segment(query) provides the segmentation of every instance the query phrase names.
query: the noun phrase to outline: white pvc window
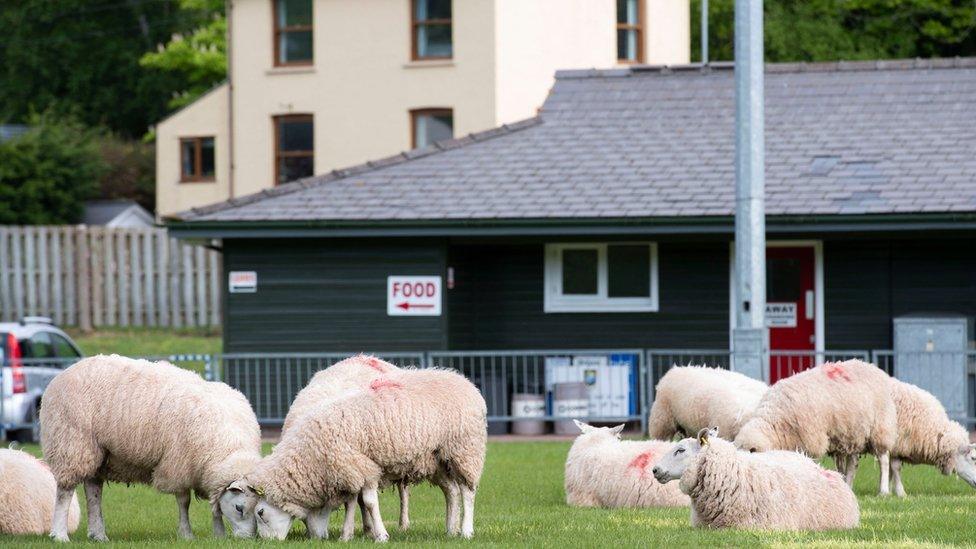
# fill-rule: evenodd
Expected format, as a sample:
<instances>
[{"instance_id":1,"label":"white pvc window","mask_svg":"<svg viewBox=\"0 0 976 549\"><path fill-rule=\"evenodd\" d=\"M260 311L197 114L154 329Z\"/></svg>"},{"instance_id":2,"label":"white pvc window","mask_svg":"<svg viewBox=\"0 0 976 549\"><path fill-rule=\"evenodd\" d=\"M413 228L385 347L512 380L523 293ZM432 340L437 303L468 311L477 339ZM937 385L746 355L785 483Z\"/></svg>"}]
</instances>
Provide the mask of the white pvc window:
<instances>
[{"instance_id":1,"label":"white pvc window","mask_svg":"<svg viewBox=\"0 0 976 549\"><path fill-rule=\"evenodd\" d=\"M545 293L544 312L654 312L658 310L658 275L657 244L652 242L616 242L612 243L567 243L547 244L545 248Z\"/></svg>"}]
</instances>

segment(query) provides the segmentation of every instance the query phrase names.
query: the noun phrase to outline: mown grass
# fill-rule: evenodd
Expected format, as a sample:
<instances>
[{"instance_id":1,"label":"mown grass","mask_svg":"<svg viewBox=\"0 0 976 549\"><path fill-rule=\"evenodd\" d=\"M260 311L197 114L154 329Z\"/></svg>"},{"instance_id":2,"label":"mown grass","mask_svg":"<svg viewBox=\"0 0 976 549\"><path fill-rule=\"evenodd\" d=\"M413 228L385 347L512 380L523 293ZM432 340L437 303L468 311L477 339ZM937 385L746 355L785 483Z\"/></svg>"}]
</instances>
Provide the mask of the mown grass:
<instances>
[{"instance_id":1,"label":"mown grass","mask_svg":"<svg viewBox=\"0 0 976 549\"><path fill-rule=\"evenodd\" d=\"M400 533L396 527L398 508L393 490L383 494L382 510L393 543L434 546L462 544L469 547L495 545L535 547L619 547L744 545L770 547L801 545L818 547L971 546L976 542L976 493L959 479L943 476L929 466L905 467L905 484L910 496L906 499L875 497L878 470L873 460L864 459L855 486L862 509L862 527L852 531L809 533L770 533L746 531L710 531L690 528L688 509L613 510L569 508L565 505L562 485L564 461L569 442L490 442L487 464L477 502L475 540L465 542L448 539L443 532L443 499L439 490L426 485L413 488L411 506L411 530ZM176 537L177 517L174 498L157 493L144 486L109 485L105 491L105 514L110 546L135 544L159 546L185 544ZM287 542L217 540L211 537L207 505L194 501L191 510L197 548L225 545L310 546L302 525L297 520ZM29 547L49 546L52 542L41 536L18 538L0 536L0 545ZM85 520L71 540L85 541ZM331 532L334 537L341 519L333 515ZM359 536L354 543L368 543ZM38 454L36 445L26 448Z\"/></svg>"},{"instance_id":2,"label":"mown grass","mask_svg":"<svg viewBox=\"0 0 976 549\"><path fill-rule=\"evenodd\" d=\"M199 328L178 329L166 328L117 328L101 329L88 333L70 328L66 330L85 355L108 354L116 354L132 357L165 357L176 354L216 354L221 352L222 342L219 331ZM186 362L176 364L201 373L204 365L200 362Z\"/></svg>"}]
</instances>

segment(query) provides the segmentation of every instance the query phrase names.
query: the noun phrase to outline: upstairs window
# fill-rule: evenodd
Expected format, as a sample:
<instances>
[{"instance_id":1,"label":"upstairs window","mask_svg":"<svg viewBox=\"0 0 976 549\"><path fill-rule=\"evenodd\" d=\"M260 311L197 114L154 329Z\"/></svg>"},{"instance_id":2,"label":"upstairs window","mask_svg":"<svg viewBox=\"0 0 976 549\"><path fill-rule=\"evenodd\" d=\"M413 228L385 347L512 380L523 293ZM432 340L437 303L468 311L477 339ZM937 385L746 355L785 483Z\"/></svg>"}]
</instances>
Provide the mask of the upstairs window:
<instances>
[{"instance_id":1,"label":"upstairs window","mask_svg":"<svg viewBox=\"0 0 976 549\"><path fill-rule=\"evenodd\" d=\"M453 111L449 109L418 109L411 111L412 143L412 148L422 148L441 140L451 139L453 135Z\"/></svg>"},{"instance_id":2,"label":"upstairs window","mask_svg":"<svg viewBox=\"0 0 976 549\"><path fill-rule=\"evenodd\" d=\"M312 0L273 0L274 12L274 57L276 66L301 65L310 65L313 61L313 37Z\"/></svg>"},{"instance_id":3,"label":"upstairs window","mask_svg":"<svg viewBox=\"0 0 976 549\"><path fill-rule=\"evenodd\" d=\"M214 181L215 173L215 137L193 137L189 138L180 138L181 182L207 182Z\"/></svg>"},{"instance_id":4,"label":"upstairs window","mask_svg":"<svg viewBox=\"0 0 976 549\"><path fill-rule=\"evenodd\" d=\"M622 242L618 243L581 243L547 244L545 251L545 291L544 312L653 312L658 310L657 244L647 242Z\"/></svg>"},{"instance_id":5,"label":"upstairs window","mask_svg":"<svg viewBox=\"0 0 976 549\"><path fill-rule=\"evenodd\" d=\"M452 0L412 0L412 59L416 60L435 59L451 59L453 54L452 33Z\"/></svg>"},{"instance_id":6,"label":"upstairs window","mask_svg":"<svg viewBox=\"0 0 976 549\"><path fill-rule=\"evenodd\" d=\"M617 38L617 54L618 62L625 63L643 63L643 10L642 6L643 0L617 0L617 22L616 26Z\"/></svg>"},{"instance_id":7,"label":"upstairs window","mask_svg":"<svg viewBox=\"0 0 976 549\"><path fill-rule=\"evenodd\" d=\"M314 171L314 124L312 115L283 115L274 118L275 133L276 185L313 175Z\"/></svg>"}]
</instances>

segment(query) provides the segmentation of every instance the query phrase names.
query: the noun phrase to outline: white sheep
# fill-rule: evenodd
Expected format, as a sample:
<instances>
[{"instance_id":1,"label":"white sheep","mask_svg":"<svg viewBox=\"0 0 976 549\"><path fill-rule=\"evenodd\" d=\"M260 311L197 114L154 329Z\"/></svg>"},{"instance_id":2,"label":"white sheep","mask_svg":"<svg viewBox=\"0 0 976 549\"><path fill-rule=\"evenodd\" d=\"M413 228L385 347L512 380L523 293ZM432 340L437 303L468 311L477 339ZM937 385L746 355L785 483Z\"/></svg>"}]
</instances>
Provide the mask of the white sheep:
<instances>
[{"instance_id":1,"label":"white sheep","mask_svg":"<svg viewBox=\"0 0 976 549\"><path fill-rule=\"evenodd\" d=\"M281 434L283 438L294 424L309 410L342 397L352 391L367 390L371 382L382 376L400 370L395 365L372 356L358 355L341 361L315 374L304 388L298 393L290 406L282 427ZM332 508L343 502L333 502L328 507L310 512L305 520L307 530L313 538L327 538L329 515ZM402 530L409 529L409 486L403 482L396 482L400 497L400 516L399 525ZM371 529L364 504L361 500L359 504L364 520L364 531L370 533Z\"/></svg>"},{"instance_id":2,"label":"white sheep","mask_svg":"<svg viewBox=\"0 0 976 549\"><path fill-rule=\"evenodd\" d=\"M47 533L50 528L57 488L55 480L49 468L44 463L26 452L12 449L0 449L0 529L0 533L18 535ZM67 523L68 529L72 533L77 529L80 516L80 509L76 495L70 501Z\"/></svg>"},{"instance_id":3,"label":"white sheep","mask_svg":"<svg viewBox=\"0 0 976 549\"><path fill-rule=\"evenodd\" d=\"M733 444L718 437L716 431L703 429L697 437L684 439L653 468L653 475L662 483L679 480L680 489L691 497L691 524L696 527L780 530L815 530L856 528L859 522L859 509L856 497L838 473L826 470L810 459L796 452L778 451L751 453L737 450Z\"/></svg>"},{"instance_id":4,"label":"white sheep","mask_svg":"<svg viewBox=\"0 0 976 549\"><path fill-rule=\"evenodd\" d=\"M100 355L82 360L57 375L46 389L40 415L42 445L46 459L57 482L58 490L51 535L57 541L68 541L66 522L69 502L77 485L84 482L88 511L88 537L106 541L101 505L102 484L106 481L148 484L162 492L176 495L179 513L179 534L185 538L193 537L188 516L191 492L210 501L214 535L224 536L222 515L227 517L235 537L252 537L256 519L244 511L245 495L229 485L246 474L260 461L260 430L254 413L243 394L222 383L204 381L199 375L166 363Z\"/></svg>"},{"instance_id":5,"label":"white sheep","mask_svg":"<svg viewBox=\"0 0 976 549\"><path fill-rule=\"evenodd\" d=\"M619 436L624 424L612 428L596 427L574 420L581 432L570 449L565 466L565 487L567 502L569 506L616 508L687 506L690 500L676 485L662 486L652 478L651 469L660 458L671 450L673 443L661 441L622 441Z\"/></svg>"},{"instance_id":6,"label":"white sheep","mask_svg":"<svg viewBox=\"0 0 976 549\"><path fill-rule=\"evenodd\" d=\"M766 384L739 373L723 369L695 366L673 367L660 379L655 389L654 401L648 420L649 438L669 441L677 433L688 437L706 427L716 427L730 439L734 438L743 424L747 421L768 389Z\"/></svg>"},{"instance_id":7,"label":"white sheep","mask_svg":"<svg viewBox=\"0 0 976 549\"><path fill-rule=\"evenodd\" d=\"M293 426L271 454L237 485L248 494L258 520L258 533L263 537L282 539L287 535L292 518L304 518L311 512L345 500L347 509L341 540L349 540L352 535L352 512L350 508L359 493L363 498L376 542L389 539L380 515L377 489L390 479L414 482L429 480L443 490L447 501L447 530L450 535L473 536L474 498L484 465L487 434L486 405L479 391L465 378L452 371L432 370L402 370L373 381L368 391L357 392L309 411ZM463 517L459 517L461 504L459 496L463 502Z\"/></svg>"},{"instance_id":8,"label":"white sheep","mask_svg":"<svg viewBox=\"0 0 976 549\"><path fill-rule=\"evenodd\" d=\"M830 453L837 458L839 469L844 469L843 463L869 451L877 457L883 471L879 489L881 495L889 495L889 456L897 438L897 420L895 406L889 390L889 376L874 365L857 360L824 364L779 381L765 394L750 420L743 425L735 438L735 446L751 451L796 450L818 459ZM853 479L848 476L848 485Z\"/></svg>"},{"instance_id":9,"label":"white sheep","mask_svg":"<svg viewBox=\"0 0 976 549\"><path fill-rule=\"evenodd\" d=\"M956 473L976 489L976 444L969 443L969 434L963 426L949 418L944 408L935 396L919 387L891 378L890 389L896 407L898 430L898 438L891 452L890 467L890 480L894 493L901 498L906 495L901 478L901 463L933 465L945 475ZM844 464L839 464L852 479L857 469L857 460L853 459Z\"/></svg>"}]
</instances>

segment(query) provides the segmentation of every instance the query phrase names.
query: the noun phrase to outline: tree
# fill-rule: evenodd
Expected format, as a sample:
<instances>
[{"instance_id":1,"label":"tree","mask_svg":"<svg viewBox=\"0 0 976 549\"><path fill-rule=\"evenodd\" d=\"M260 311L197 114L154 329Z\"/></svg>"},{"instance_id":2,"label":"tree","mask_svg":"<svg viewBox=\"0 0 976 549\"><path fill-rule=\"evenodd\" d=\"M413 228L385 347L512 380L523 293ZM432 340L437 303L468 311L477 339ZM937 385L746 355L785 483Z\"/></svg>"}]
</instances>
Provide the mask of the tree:
<instances>
[{"instance_id":1,"label":"tree","mask_svg":"<svg viewBox=\"0 0 976 549\"><path fill-rule=\"evenodd\" d=\"M765 48L767 61L814 61L969 56L976 55L976 4L970 0L768 0L764 3L765 25ZM709 0L709 57L714 60L733 60L734 0ZM700 61L700 20L701 0L692 0L692 58Z\"/></svg>"},{"instance_id":2,"label":"tree","mask_svg":"<svg viewBox=\"0 0 976 549\"><path fill-rule=\"evenodd\" d=\"M78 222L83 212L83 202L96 194L99 178L105 171L105 164L100 154L97 142L100 133L85 127L74 119L60 119L48 112L44 115L30 115L29 120L31 127L25 134L0 144L0 224L61 224Z\"/></svg>"},{"instance_id":3,"label":"tree","mask_svg":"<svg viewBox=\"0 0 976 549\"><path fill-rule=\"evenodd\" d=\"M126 137L141 137L150 125L164 116L169 110L168 102L175 91L186 89L185 76L177 73L147 70L138 64L143 53L176 34L199 26L199 12L180 10L176 0L2 0L0 7L0 121L24 122L31 111L71 115L89 126L104 126Z\"/></svg>"},{"instance_id":4,"label":"tree","mask_svg":"<svg viewBox=\"0 0 976 549\"><path fill-rule=\"evenodd\" d=\"M105 199L132 199L151 212L155 210L155 151L153 145L139 140L129 140L105 134L98 142L99 153L105 165L105 169L98 182L98 197Z\"/></svg>"},{"instance_id":5,"label":"tree","mask_svg":"<svg viewBox=\"0 0 976 549\"><path fill-rule=\"evenodd\" d=\"M189 13L195 13L202 24L186 35L176 34L164 45L160 45L157 51L148 52L139 60L142 66L160 71L179 75L186 83L186 88L177 91L169 103L170 108L179 108L190 103L226 77L227 68L226 51L226 20L223 12L224 4L223 0L179 0L180 8Z\"/></svg>"}]
</instances>

